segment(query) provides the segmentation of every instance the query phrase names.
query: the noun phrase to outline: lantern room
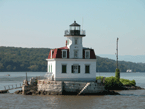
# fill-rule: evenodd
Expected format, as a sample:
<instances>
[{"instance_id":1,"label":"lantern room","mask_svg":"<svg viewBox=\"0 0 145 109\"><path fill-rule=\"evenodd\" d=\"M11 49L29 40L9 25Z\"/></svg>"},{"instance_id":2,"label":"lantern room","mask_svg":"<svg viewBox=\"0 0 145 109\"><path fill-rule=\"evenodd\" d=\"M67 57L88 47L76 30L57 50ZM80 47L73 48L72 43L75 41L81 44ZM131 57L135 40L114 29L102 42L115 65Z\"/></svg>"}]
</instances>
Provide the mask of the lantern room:
<instances>
[{"instance_id":1,"label":"lantern room","mask_svg":"<svg viewBox=\"0 0 145 109\"><path fill-rule=\"evenodd\" d=\"M70 26L70 30L66 30L65 32L65 36L85 36L85 31L80 29L80 25L76 23L76 21L73 21L75 22L71 24Z\"/></svg>"},{"instance_id":2,"label":"lantern room","mask_svg":"<svg viewBox=\"0 0 145 109\"><path fill-rule=\"evenodd\" d=\"M74 21L74 23L70 25L70 34L76 36L76 35L79 36L80 34L80 25L75 22L77 21Z\"/></svg>"}]
</instances>

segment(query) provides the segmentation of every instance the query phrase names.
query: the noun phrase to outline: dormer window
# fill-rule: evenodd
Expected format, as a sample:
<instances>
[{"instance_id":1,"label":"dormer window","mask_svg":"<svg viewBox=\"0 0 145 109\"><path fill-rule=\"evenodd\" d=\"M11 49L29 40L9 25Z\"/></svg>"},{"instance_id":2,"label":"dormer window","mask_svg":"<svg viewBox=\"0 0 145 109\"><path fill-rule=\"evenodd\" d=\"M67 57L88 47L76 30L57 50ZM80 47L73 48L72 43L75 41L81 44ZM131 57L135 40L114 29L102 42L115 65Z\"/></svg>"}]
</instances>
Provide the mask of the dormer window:
<instances>
[{"instance_id":1,"label":"dormer window","mask_svg":"<svg viewBox=\"0 0 145 109\"><path fill-rule=\"evenodd\" d=\"M78 38L73 39L76 41L74 41L76 46L78 43Z\"/></svg>"},{"instance_id":2,"label":"dormer window","mask_svg":"<svg viewBox=\"0 0 145 109\"><path fill-rule=\"evenodd\" d=\"M78 58L78 50L74 50L74 58Z\"/></svg>"},{"instance_id":3,"label":"dormer window","mask_svg":"<svg viewBox=\"0 0 145 109\"><path fill-rule=\"evenodd\" d=\"M62 58L67 58L67 50L62 50Z\"/></svg>"},{"instance_id":4,"label":"dormer window","mask_svg":"<svg viewBox=\"0 0 145 109\"><path fill-rule=\"evenodd\" d=\"M90 59L90 50L85 50L85 57L86 59Z\"/></svg>"}]
</instances>

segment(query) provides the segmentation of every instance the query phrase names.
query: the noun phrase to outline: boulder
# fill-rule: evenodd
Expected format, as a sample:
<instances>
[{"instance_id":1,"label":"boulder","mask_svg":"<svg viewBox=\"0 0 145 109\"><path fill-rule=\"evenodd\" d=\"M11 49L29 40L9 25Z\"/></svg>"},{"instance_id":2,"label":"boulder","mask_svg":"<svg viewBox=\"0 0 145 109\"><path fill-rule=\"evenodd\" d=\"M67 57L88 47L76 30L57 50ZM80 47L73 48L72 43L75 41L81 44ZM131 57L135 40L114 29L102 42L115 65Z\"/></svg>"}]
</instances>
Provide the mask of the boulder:
<instances>
[{"instance_id":1,"label":"boulder","mask_svg":"<svg viewBox=\"0 0 145 109\"><path fill-rule=\"evenodd\" d=\"M33 95L38 95L35 93L35 92L31 94Z\"/></svg>"},{"instance_id":2,"label":"boulder","mask_svg":"<svg viewBox=\"0 0 145 109\"><path fill-rule=\"evenodd\" d=\"M112 90L107 90L102 92L99 94L106 95L121 95L119 93Z\"/></svg>"},{"instance_id":3,"label":"boulder","mask_svg":"<svg viewBox=\"0 0 145 109\"><path fill-rule=\"evenodd\" d=\"M58 95L57 92L51 92L51 95Z\"/></svg>"},{"instance_id":4,"label":"boulder","mask_svg":"<svg viewBox=\"0 0 145 109\"><path fill-rule=\"evenodd\" d=\"M32 92L28 91L27 90L26 95L32 95Z\"/></svg>"},{"instance_id":5,"label":"boulder","mask_svg":"<svg viewBox=\"0 0 145 109\"><path fill-rule=\"evenodd\" d=\"M36 91L35 94L38 95L39 95L39 91Z\"/></svg>"},{"instance_id":6,"label":"boulder","mask_svg":"<svg viewBox=\"0 0 145 109\"><path fill-rule=\"evenodd\" d=\"M45 91L43 91L43 95L47 95L47 92Z\"/></svg>"},{"instance_id":7,"label":"boulder","mask_svg":"<svg viewBox=\"0 0 145 109\"><path fill-rule=\"evenodd\" d=\"M22 90L18 90L13 93L15 94L22 94Z\"/></svg>"}]
</instances>

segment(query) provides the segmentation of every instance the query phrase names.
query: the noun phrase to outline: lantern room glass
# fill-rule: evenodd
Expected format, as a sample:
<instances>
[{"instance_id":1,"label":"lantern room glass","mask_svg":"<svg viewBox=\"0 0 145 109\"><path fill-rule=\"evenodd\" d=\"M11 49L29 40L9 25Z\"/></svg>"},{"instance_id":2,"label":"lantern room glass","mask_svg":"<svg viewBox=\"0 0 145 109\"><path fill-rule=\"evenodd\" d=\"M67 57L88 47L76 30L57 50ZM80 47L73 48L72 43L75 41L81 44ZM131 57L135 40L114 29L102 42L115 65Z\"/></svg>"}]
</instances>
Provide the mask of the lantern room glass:
<instances>
[{"instance_id":1,"label":"lantern room glass","mask_svg":"<svg viewBox=\"0 0 145 109\"><path fill-rule=\"evenodd\" d=\"M80 26L70 26L70 30L80 30Z\"/></svg>"}]
</instances>

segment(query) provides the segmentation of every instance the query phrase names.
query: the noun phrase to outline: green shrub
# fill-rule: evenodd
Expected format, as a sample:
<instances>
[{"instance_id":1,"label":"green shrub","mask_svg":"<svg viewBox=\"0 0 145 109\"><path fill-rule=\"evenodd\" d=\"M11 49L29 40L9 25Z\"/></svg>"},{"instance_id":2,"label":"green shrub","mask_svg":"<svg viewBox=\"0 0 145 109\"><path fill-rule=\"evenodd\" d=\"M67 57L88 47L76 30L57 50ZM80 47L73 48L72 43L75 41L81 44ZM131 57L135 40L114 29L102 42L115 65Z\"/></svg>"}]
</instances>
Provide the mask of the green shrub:
<instances>
[{"instance_id":1,"label":"green shrub","mask_svg":"<svg viewBox=\"0 0 145 109\"><path fill-rule=\"evenodd\" d=\"M103 82L103 76L100 76L96 77L96 79L97 80L101 79L101 82Z\"/></svg>"},{"instance_id":2,"label":"green shrub","mask_svg":"<svg viewBox=\"0 0 145 109\"><path fill-rule=\"evenodd\" d=\"M115 77L111 76L113 77L106 77L105 80L105 88L110 90L110 89L114 90L112 89L120 89L121 88L123 84ZM103 80L103 76L98 76L100 77L96 77L96 80L101 79L101 83Z\"/></svg>"},{"instance_id":3,"label":"green shrub","mask_svg":"<svg viewBox=\"0 0 145 109\"><path fill-rule=\"evenodd\" d=\"M106 77L105 80L105 89L111 90L115 89L113 90L117 89L115 90L120 89L122 89L123 84L124 85L128 85L133 86L131 85L135 86L136 84L135 80L131 80L120 78L120 80L118 80L118 78L112 76L110 77ZM103 76L99 76L95 78L97 79L95 80L101 79L101 83L103 80Z\"/></svg>"},{"instance_id":4,"label":"green shrub","mask_svg":"<svg viewBox=\"0 0 145 109\"><path fill-rule=\"evenodd\" d=\"M130 80L121 78L120 80L123 85L127 85L131 86L131 85L135 86L136 84L135 80Z\"/></svg>"},{"instance_id":5,"label":"green shrub","mask_svg":"<svg viewBox=\"0 0 145 109\"><path fill-rule=\"evenodd\" d=\"M123 85L118 79L118 78L111 76L113 77L106 77L105 80L105 88L108 89L113 89L111 90L116 89L120 89Z\"/></svg>"}]
</instances>

